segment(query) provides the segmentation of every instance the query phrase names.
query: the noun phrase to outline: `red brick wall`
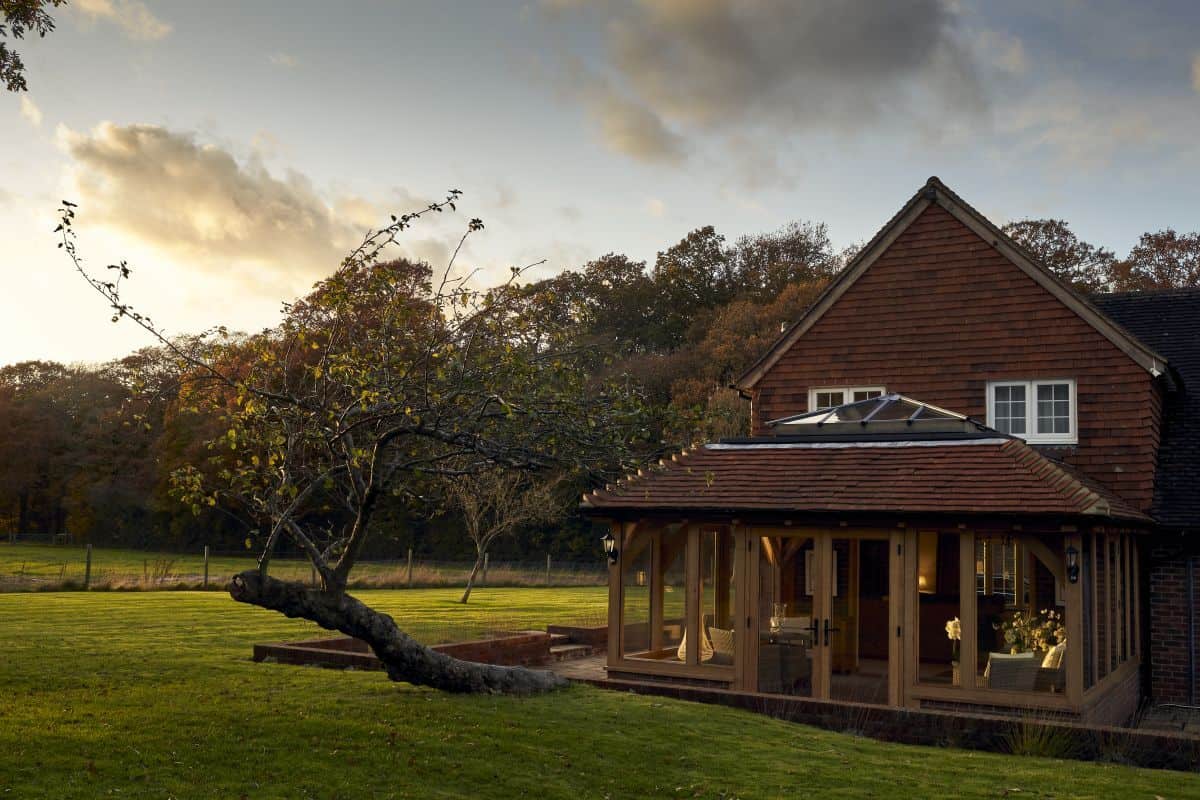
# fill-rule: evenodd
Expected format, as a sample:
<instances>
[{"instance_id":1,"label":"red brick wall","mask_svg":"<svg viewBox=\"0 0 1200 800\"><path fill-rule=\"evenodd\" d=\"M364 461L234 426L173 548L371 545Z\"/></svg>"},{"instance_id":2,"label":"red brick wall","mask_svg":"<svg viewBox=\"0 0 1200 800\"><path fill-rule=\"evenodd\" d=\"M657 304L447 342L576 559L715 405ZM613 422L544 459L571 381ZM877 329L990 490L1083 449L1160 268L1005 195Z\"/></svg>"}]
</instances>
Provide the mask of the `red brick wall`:
<instances>
[{"instance_id":1,"label":"red brick wall","mask_svg":"<svg viewBox=\"0 0 1200 800\"><path fill-rule=\"evenodd\" d=\"M1200 595L1200 554L1195 553L1195 547L1185 547L1186 540L1178 534L1164 534L1149 548L1149 612L1150 620L1149 653L1151 694L1155 702L1192 704L1200 700L1200 682L1193 670L1189 645L1189 638L1197 635L1200 625L1193 625L1193 618L1200 610L1192 606L1188 591L1188 570L1190 558L1195 588ZM1193 651L1200 656L1200 641L1192 641Z\"/></svg>"},{"instance_id":2,"label":"red brick wall","mask_svg":"<svg viewBox=\"0 0 1200 800\"><path fill-rule=\"evenodd\" d=\"M809 387L875 384L985 421L988 380L1052 378L1073 378L1077 381L1079 445L1052 451L1139 507L1148 510L1152 498L1161 398L1150 374L940 206L930 206L760 381L754 392L753 431L761 435L766 420L806 410Z\"/></svg>"}]
</instances>

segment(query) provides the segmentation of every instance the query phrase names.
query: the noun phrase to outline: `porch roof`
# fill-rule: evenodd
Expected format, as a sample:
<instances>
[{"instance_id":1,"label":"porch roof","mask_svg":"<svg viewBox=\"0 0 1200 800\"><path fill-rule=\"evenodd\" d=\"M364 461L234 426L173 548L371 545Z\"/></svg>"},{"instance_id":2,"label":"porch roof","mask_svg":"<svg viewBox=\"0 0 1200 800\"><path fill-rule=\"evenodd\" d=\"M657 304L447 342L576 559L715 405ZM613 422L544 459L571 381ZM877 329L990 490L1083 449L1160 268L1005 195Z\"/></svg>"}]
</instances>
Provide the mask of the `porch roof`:
<instances>
[{"instance_id":1,"label":"porch roof","mask_svg":"<svg viewBox=\"0 0 1200 800\"><path fill-rule=\"evenodd\" d=\"M650 512L671 510L721 513L753 511L801 512L930 513L1091 516L1150 522L1150 518L1093 482L1018 440L998 435L968 438L850 441L784 441L768 438L702 445L582 497L582 509L591 512Z\"/></svg>"}]
</instances>

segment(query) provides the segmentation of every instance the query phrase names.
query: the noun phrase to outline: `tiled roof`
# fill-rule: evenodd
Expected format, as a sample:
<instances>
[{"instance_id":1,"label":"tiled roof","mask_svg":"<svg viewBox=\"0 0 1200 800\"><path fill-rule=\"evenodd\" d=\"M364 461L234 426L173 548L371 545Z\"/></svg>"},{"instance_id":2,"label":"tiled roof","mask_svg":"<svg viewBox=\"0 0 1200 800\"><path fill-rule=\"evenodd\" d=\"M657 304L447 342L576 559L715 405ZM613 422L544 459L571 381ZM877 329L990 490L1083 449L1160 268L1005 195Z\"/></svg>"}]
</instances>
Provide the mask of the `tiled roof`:
<instances>
[{"instance_id":1,"label":"tiled roof","mask_svg":"<svg viewBox=\"0 0 1200 800\"><path fill-rule=\"evenodd\" d=\"M1149 347L1162 354L1182 379L1183 387L1167 393L1164 404L1164 423L1156 473L1153 514L1161 525L1200 528L1200 288L1137 293L1098 295L1091 298L1094 305Z\"/></svg>"},{"instance_id":2,"label":"tiled roof","mask_svg":"<svg viewBox=\"0 0 1200 800\"><path fill-rule=\"evenodd\" d=\"M692 449L606 488L584 495L582 507L595 513L606 511L633 512L671 511L738 512L742 511L909 513L1093 515L1145 521L1150 518L1016 439L996 437L965 440L833 443L793 443L711 444Z\"/></svg>"}]
</instances>

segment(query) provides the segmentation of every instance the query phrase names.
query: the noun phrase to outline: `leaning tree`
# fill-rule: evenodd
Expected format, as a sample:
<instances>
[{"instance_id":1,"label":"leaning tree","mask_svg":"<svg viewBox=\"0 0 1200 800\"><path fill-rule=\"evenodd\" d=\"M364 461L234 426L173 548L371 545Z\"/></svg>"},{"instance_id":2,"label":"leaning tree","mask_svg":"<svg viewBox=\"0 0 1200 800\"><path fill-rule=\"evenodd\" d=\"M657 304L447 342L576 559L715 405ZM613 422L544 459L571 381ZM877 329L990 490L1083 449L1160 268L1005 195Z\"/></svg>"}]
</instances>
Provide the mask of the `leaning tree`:
<instances>
[{"instance_id":1,"label":"leaning tree","mask_svg":"<svg viewBox=\"0 0 1200 800\"><path fill-rule=\"evenodd\" d=\"M131 320L176 356L184 376L178 402L182 408L220 421L205 458L174 473L175 492L197 511L208 505L233 509L250 523L247 544L259 547L258 567L235 575L228 588L235 600L306 619L365 641L382 661L391 679L458 692L536 692L562 685L550 672L466 662L435 652L410 638L390 616L372 609L346 592L352 573L374 528L374 513L387 496L419 502L434 482L496 469L612 472L628 468L634 462L630 443L644 436L642 402L627 382L590 380L567 335L547 326L536 304L511 287L521 269L502 287L479 291L453 275L454 259L436 276L428 265L383 258L401 233L424 216L454 210L460 192L451 191L445 200L400 217L372 233L302 300L286 305L280 325L253 336L234 336L220 328L186 340L169 338L158 324L123 300L122 286L131 274L125 261L94 273L76 248L75 205L65 201L60 211L61 244L76 270L108 303L113 321ZM272 557L283 539L304 553L320 578L315 587L271 576ZM454 255L481 222L469 222Z\"/></svg>"}]
</instances>

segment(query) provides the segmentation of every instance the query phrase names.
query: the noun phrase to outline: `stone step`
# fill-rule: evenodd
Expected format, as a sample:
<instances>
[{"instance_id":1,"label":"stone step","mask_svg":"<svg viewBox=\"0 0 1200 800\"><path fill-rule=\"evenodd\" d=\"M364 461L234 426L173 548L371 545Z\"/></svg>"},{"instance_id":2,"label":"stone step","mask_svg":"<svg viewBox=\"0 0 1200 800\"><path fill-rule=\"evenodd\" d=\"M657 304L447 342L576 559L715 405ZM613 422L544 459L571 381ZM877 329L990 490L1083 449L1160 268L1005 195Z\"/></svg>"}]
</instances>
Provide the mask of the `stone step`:
<instances>
[{"instance_id":1,"label":"stone step","mask_svg":"<svg viewBox=\"0 0 1200 800\"><path fill-rule=\"evenodd\" d=\"M559 644L550 646L550 656L552 661L563 661L589 657L592 653L592 649L590 646L581 644Z\"/></svg>"},{"instance_id":2,"label":"stone step","mask_svg":"<svg viewBox=\"0 0 1200 800\"><path fill-rule=\"evenodd\" d=\"M564 634L549 634L550 646L568 644L572 641L569 636ZM514 632L519 634L540 635L547 635L547 631L537 630L523 630Z\"/></svg>"}]
</instances>

